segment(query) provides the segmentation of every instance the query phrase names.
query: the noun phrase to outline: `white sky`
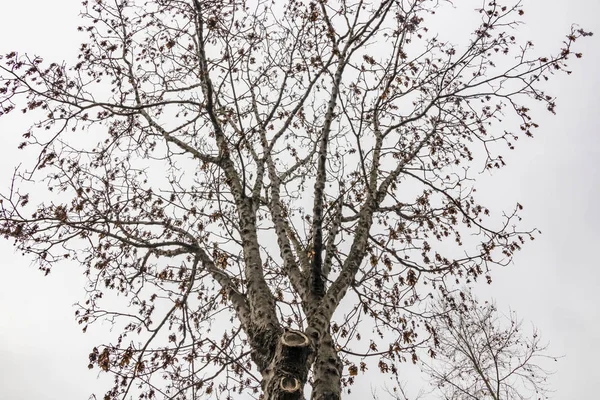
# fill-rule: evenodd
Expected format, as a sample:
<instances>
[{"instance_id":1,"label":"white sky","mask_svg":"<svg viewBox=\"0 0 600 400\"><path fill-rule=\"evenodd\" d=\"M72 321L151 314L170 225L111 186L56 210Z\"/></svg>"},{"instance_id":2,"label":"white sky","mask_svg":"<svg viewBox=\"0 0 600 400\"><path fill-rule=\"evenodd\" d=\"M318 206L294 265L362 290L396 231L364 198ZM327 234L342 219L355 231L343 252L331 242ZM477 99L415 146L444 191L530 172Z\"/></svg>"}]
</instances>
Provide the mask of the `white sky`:
<instances>
[{"instance_id":1,"label":"white sky","mask_svg":"<svg viewBox=\"0 0 600 400\"><path fill-rule=\"evenodd\" d=\"M600 110L600 0L524 0L527 26L521 28L520 38L531 38L539 49L556 49L573 21L584 27L597 35L579 44L584 59L572 63L573 76L555 79L551 92L558 96L558 116L544 114L535 140L519 140L517 152L510 152L509 165L481 189L496 204L513 204L517 200L525 205L524 215L527 226L538 226L544 233L517 255L514 265L493 272L494 284L478 286L480 296L496 298L501 309L513 308L526 321L532 321L550 344L551 354L566 356L555 365L557 373L551 377L555 399L598 399L600 344L600 268L596 246L600 246L600 136L598 131ZM83 298L83 278L75 265L66 264L45 277L32 266L27 258L15 253L9 243L1 240L0 293L0 400L84 400L94 391L100 394L108 385L96 380L97 370L87 371L87 356L93 346L102 342L103 327L92 327L84 336L74 321L72 304ZM30 1L0 0L0 54L15 50L39 53L47 59L63 60L75 54L79 41L75 31L80 0ZM7 187L8 180L21 155L16 149L22 129L28 124L16 115L0 120L2 143L0 150L0 189ZM480 0L456 0L472 2L475 8ZM460 21L450 21L450 25L460 26Z\"/></svg>"}]
</instances>

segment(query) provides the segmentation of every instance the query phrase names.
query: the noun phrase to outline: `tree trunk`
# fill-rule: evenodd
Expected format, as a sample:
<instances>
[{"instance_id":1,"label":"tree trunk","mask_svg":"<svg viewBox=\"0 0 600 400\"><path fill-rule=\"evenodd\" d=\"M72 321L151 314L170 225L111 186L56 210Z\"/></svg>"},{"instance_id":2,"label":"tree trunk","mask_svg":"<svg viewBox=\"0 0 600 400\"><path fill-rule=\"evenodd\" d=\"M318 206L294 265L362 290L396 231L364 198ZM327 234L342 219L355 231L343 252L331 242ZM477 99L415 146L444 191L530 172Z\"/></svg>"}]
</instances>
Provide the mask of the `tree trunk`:
<instances>
[{"instance_id":1,"label":"tree trunk","mask_svg":"<svg viewBox=\"0 0 600 400\"><path fill-rule=\"evenodd\" d=\"M314 351L311 341L304 333L294 330L287 330L281 335L276 348L275 353L270 364L263 372L263 384L264 400L289 400L304 399L304 395L303 390L306 384L310 365L309 360Z\"/></svg>"},{"instance_id":2,"label":"tree trunk","mask_svg":"<svg viewBox=\"0 0 600 400\"><path fill-rule=\"evenodd\" d=\"M338 355L331 335L327 332L324 337L319 346L313 367L313 379L311 400L341 400L341 384L342 364Z\"/></svg>"}]
</instances>

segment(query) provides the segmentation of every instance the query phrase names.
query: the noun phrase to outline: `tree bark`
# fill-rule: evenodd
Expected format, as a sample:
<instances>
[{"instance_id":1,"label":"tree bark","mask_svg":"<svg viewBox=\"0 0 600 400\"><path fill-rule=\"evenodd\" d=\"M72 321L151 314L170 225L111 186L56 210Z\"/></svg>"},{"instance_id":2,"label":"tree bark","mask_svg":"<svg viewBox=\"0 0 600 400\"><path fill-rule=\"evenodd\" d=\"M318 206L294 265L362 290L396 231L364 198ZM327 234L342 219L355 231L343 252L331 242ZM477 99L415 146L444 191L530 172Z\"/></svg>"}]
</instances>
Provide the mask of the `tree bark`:
<instances>
[{"instance_id":1,"label":"tree bark","mask_svg":"<svg viewBox=\"0 0 600 400\"><path fill-rule=\"evenodd\" d=\"M333 340L329 332L327 332L321 341L313 366L314 380L312 386L311 400L341 400L341 378L343 366L335 348Z\"/></svg>"},{"instance_id":2,"label":"tree bark","mask_svg":"<svg viewBox=\"0 0 600 400\"><path fill-rule=\"evenodd\" d=\"M287 330L281 335L277 345L275 353L270 364L263 373L263 381L262 383L265 400L289 400L304 399L303 389L307 381L310 364L309 360L314 351L310 338L300 331L292 330Z\"/></svg>"}]
</instances>

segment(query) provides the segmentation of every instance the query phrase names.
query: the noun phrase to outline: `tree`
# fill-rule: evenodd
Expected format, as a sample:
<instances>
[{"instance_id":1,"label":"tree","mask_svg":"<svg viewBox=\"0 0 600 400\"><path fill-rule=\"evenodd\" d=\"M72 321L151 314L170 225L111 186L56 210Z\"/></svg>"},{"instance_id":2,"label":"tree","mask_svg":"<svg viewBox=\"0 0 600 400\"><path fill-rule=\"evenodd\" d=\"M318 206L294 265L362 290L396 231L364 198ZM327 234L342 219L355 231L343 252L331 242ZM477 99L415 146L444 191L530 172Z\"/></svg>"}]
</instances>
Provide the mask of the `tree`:
<instances>
[{"instance_id":1,"label":"tree","mask_svg":"<svg viewBox=\"0 0 600 400\"><path fill-rule=\"evenodd\" d=\"M479 304L472 295L461 293L465 298L461 307L450 297L437 303L435 312L440 316L435 324L438 341L435 353L435 360L424 363L425 369L432 379L432 384L440 389L444 399L452 400L475 399L511 400L516 399L545 398L548 393L547 380L549 373L538 364L542 358L552 358L545 354L546 346L542 344L536 330L529 337L523 333L522 324L513 312L508 316L500 315L494 303Z\"/></svg>"},{"instance_id":2,"label":"tree","mask_svg":"<svg viewBox=\"0 0 600 400\"><path fill-rule=\"evenodd\" d=\"M397 362L416 358L416 347L429 345L434 329L417 312L428 291L490 275L490 267L506 264L534 231L515 228L521 204L503 215L476 201L472 166L492 170L504 166L502 151L537 128L529 108L537 101L554 113L555 99L543 91L544 82L565 69L575 40L592 34L574 26L556 55L534 56L531 43L516 38L522 6L482 2L472 35L460 46L442 40L424 24L443 4L425 0L282 2L230 0L83 1L81 32L87 37L73 66L15 52L3 56L0 114L18 110L37 119L18 148L37 154L32 165L18 169L2 201L2 231L23 253L34 256L45 273L63 259L80 263L89 279L88 296L75 313L83 328L102 318L115 323L116 341L92 349L89 367L115 374L115 384L104 398L198 398L212 393L223 399L239 393L262 393L265 399L302 398L309 390L313 399L338 399L372 357L382 372L397 374ZM41 182L49 193L35 193Z\"/></svg>"}]
</instances>

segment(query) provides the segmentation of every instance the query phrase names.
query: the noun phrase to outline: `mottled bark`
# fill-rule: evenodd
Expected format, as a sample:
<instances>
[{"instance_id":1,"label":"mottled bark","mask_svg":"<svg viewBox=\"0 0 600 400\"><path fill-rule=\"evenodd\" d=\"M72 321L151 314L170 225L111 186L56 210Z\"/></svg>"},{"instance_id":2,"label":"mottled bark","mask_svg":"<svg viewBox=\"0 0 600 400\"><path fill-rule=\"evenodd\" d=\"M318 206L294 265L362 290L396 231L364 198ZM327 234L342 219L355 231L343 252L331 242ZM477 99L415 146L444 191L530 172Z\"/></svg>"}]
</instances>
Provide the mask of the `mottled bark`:
<instances>
[{"instance_id":1,"label":"mottled bark","mask_svg":"<svg viewBox=\"0 0 600 400\"><path fill-rule=\"evenodd\" d=\"M312 389L311 400L339 400L341 397L341 376L343 367L331 336L328 331L322 339L314 361L313 368L314 379L312 385Z\"/></svg>"},{"instance_id":2,"label":"mottled bark","mask_svg":"<svg viewBox=\"0 0 600 400\"><path fill-rule=\"evenodd\" d=\"M262 384L264 393L265 400L285 400L304 399L303 391L307 380L310 364L309 360L314 350L310 338L302 332L293 330L283 332L277 343L276 350L270 364L263 373L263 380Z\"/></svg>"},{"instance_id":3,"label":"mottled bark","mask_svg":"<svg viewBox=\"0 0 600 400\"><path fill-rule=\"evenodd\" d=\"M341 80L346 63L345 54L340 56L340 61L333 80L331 95L329 100L320 142L319 147L317 173L315 180L314 191L313 221L312 226L312 258L309 283L311 289L312 295L319 299L323 297L325 293L325 282L322 269L323 265L323 219L324 197L324 190L327 177L326 164L328 152L329 137Z\"/></svg>"},{"instance_id":4,"label":"mottled bark","mask_svg":"<svg viewBox=\"0 0 600 400\"><path fill-rule=\"evenodd\" d=\"M269 177L271 181L271 199L269 205L270 210L273 217L273 221L281 256L283 260L283 266L287 274L294 289L304 303L308 300L307 296L305 283L297 261L292 251L292 247L287 232L280 201L280 180L277 175L273 161L269 156L267 160Z\"/></svg>"}]
</instances>

